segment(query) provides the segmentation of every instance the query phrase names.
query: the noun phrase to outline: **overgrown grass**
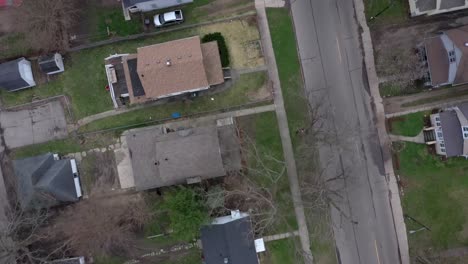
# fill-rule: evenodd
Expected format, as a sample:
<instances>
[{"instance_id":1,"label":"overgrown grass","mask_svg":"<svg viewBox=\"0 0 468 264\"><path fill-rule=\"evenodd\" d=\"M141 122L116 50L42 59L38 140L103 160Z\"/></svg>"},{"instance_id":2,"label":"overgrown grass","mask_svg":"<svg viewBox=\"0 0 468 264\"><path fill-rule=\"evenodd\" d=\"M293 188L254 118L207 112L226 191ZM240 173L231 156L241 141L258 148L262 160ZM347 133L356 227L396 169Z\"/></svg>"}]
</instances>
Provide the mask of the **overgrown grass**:
<instances>
[{"instance_id":1,"label":"overgrown grass","mask_svg":"<svg viewBox=\"0 0 468 264\"><path fill-rule=\"evenodd\" d=\"M427 110L422 112L418 112L398 117L392 118L388 120L390 128L390 132L395 135L410 136L417 136L421 132L424 127L424 117L430 114Z\"/></svg>"},{"instance_id":2,"label":"overgrown grass","mask_svg":"<svg viewBox=\"0 0 468 264\"><path fill-rule=\"evenodd\" d=\"M107 133L105 134L99 134L91 136L83 137L72 137L60 140L55 140L40 144L31 145L19 148L13 149L12 152L14 158L17 159L34 156L45 153L49 152L61 154L61 155L85 151L95 148L101 147L105 147L113 143L115 139L115 135L111 133Z\"/></svg>"},{"instance_id":3,"label":"overgrown grass","mask_svg":"<svg viewBox=\"0 0 468 264\"><path fill-rule=\"evenodd\" d=\"M143 28L144 26L142 21L136 17L129 21L126 21L124 17L123 12L121 7L112 8L106 7L100 7L100 6L91 4L88 13L89 14L91 38L92 41L96 41L103 40L109 38L108 31L109 29L110 36L126 36L136 34L143 32Z\"/></svg>"},{"instance_id":4,"label":"overgrown grass","mask_svg":"<svg viewBox=\"0 0 468 264\"><path fill-rule=\"evenodd\" d=\"M379 91L381 96L384 97L402 96L417 93L423 91L423 88L419 87L416 85L411 85L407 87L401 87L395 84L390 83L386 82L388 83L383 83L379 84Z\"/></svg>"},{"instance_id":5,"label":"overgrown grass","mask_svg":"<svg viewBox=\"0 0 468 264\"><path fill-rule=\"evenodd\" d=\"M303 263L302 258L297 253L296 247L300 247L299 242L296 240L290 238L286 239L268 242L266 244L266 249L267 255L265 261L261 263L274 264L296 264Z\"/></svg>"},{"instance_id":6,"label":"overgrown grass","mask_svg":"<svg viewBox=\"0 0 468 264\"><path fill-rule=\"evenodd\" d=\"M183 102L179 101L145 108L106 118L93 122L80 128L79 131L82 132L96 131L100 130L140 124L151 121L170 118L172 113L177 112L184 116L196 113L221 109L248 103L252 101L249 97L249 93L254 93L263 86L266 80L266 74L262 72L242 74L232 87L227 90L211 96L201 96L195 99L191 102Z\"/></svg>"},{"instance_id":7,"label":"overgrown grass","mask_svg":"<svg viewBox=\"0 0 468 264\"><path fill-rule=\"evenodd\" d=\"M27 41L25 41L24 35L17 33L11 33L11 34L1 37L0 38L0 59L14 58L27 55L31 50L31 48Z\"/></svg>"},{"instance_id":8,"label":"overgrown grass","mask_svg":"<svg viewBox=\"0 0 468 264\"><path fill-rule=\"evenodd\" d=\"M405 142L403 150L398 155L400 168L398 172L403 182L405 194L402 198L404 213L429 227L431 231L424 230L413 234L409 234L410 252L413 256L423 254L423 250L436 251L455 247L468 245L468 223L467 219L468 207L466 201L468 197L468 160L460 158L452 158L442 162L440 158L429 154L425 145ZM416 230L422 227L407 218L406 222L408 230Z\"/></svg>"},{"instance_id":9,"label":"overgrown grass","mask_svg":"<svg viewBox=\"0 0 468 264\"><path fill-rule=\"evenodd\" d=\"M408 2L405 0L365 0L365 10L367 19L370 20L371 17L378 15L375 19L371 20L371 23L381 23L400 22L405 20L409 18Z\"/></svg>"}]
</instances>

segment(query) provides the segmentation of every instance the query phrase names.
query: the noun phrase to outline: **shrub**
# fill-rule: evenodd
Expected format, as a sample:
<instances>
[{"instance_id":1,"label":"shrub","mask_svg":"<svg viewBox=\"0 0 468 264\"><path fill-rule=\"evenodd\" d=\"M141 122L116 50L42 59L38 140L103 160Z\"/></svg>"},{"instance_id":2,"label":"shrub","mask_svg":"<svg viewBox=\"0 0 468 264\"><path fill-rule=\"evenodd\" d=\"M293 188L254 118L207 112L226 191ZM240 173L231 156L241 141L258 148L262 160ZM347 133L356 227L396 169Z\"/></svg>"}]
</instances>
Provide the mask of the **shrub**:
<instances>
[{"instance_id":1,"label":"shrub","mask_svg":"<svg viewBox=\"0 0 468 264\"><path fill-rule=\"evenodd\" d=\"M220 32L214 32L216 33L212 33L205 35L202 39L202 43L205 43L213 41L217 41L221 60L222 67L227 67L230 65L230 61L229 54L226 43L224 38Z\"/></svg>"}]
</instances>

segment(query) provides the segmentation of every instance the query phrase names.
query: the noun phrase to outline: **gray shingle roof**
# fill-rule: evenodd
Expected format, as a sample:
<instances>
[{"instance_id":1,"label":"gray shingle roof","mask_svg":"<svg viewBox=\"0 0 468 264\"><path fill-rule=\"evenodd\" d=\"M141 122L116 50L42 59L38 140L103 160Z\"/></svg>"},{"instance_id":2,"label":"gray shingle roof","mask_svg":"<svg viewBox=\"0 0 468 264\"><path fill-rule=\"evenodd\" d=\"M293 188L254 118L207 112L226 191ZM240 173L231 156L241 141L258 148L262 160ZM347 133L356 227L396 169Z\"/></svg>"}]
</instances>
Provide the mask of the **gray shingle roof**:
<instances>
[{"instance_id":1,"label":"gray shingle roof","mask_svg":"<svg viewBox=\"0 0 468 264\"><path fill-rule=\"evenodd\" d=\"M17 182L18 198L23 208L41 208L53 206L63 202L73 202L78 200L75 187L70 161L70 159L54 160L52 152L42 155L13 161Z\"/></svg>"},{"instance_id":2,"label":"gray shingle roof","mask_svg":"<svg viewBox=\"0 0 468 264\"><path fill-rule=\"evenodd\" d=\"M201 227L201 238L203 246L203 252L206 264L216 264L225 263L225 259L227 259L229 264L258 264L257 256L254 243L252 227L251 226L250 217L245 217L223 224L217 224Z\"/></svg>"},{"instance_id":3,"label":"gray shingle roof","mask_svg":"<svg viewBox=\"0 0 468 264\"><path fill-rule=\"evenodd\" d=\"M44 56L40 57L38 61L41 70L46 73L54 72L60 70L55 60L55 54L51 54L53 55Z\"/></svg>"},{"instance_id":4,"label":"gray shingle roof","mask_svg":"<svg viewBox=\"0 0 468 264\"><path fill-rule=\"evenodd\" d=\"M447 157L459 156L459 155L463 154L463 138L461 130L461 126L459 120L455 111L448 110L450 111L441 112L440 114L441 126L443 134Z\"/></svg>"},{"instance_id":5,"label":"gray shingle roof","mask_svg":"<svg viewBox=\"0 0 468 264\"><path fill-rule=\"evenodd\" d=\"M0 64L0 87L9 91L13 91L19 89L30 86L21 76L19 70L18 62L22 60L24 58L21 58L16 60L7 62Z\"/></svg>"}]
</instances>

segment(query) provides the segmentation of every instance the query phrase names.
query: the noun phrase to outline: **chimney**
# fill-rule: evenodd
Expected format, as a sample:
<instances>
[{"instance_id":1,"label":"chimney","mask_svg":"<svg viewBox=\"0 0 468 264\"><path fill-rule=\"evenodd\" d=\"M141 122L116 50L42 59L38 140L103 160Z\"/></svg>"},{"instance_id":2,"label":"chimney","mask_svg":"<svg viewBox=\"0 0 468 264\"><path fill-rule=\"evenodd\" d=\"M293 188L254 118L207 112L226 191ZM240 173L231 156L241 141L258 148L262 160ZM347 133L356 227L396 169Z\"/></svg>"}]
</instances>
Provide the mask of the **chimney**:
<instances>
[{"instance_id":1,"label":"chimney","mask_svg":"<svg viewBox=\"0 0 468 264\"><path fill-rule=\"evenodd\" d=\"M169 66L167 67L171 66L171 61L169 58L166 62L166 66Z\"/></svg>"},{"instance_id":2,"label":"chimney","mask_svg":"<svg viewBox=\"0 0 468 264\"><path fill-rule=\"evenodd\" d=\"M231 210L231 215L232 219L237 219L241 218L241 214L239 210Z\"/></svg>"}]
</instances>

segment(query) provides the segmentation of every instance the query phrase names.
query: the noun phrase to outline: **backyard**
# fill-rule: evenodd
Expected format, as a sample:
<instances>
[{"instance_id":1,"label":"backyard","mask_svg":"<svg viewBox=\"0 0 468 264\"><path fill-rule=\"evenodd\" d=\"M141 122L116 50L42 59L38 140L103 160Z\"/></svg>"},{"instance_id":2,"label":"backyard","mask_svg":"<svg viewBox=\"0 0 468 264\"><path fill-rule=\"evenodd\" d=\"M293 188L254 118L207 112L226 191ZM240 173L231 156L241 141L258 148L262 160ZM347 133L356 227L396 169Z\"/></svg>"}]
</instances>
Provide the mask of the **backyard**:
<instances>
[{"instance_id":1,"label":"backyard","mask_svg":"<svg viewBox=\"0 0 468 264\"><path fill-rule=\"evenodd\" d=\"M114 53L128 53L135 52L138 47L198 35L202 36L212 32L221 32L226 40L229 51L232 57L231 62L231 68L250 68L263 65L263 59L259 54L251 55L257 48L249 44L259 40L259 34L255 23L250 22L252 18L246 18L242 20L233 20L229 22L213 24L208 26L165 33L149 38L123 42L91 49L71 53L65 59L65 72L58 77L58 79L47 84L30 89L14 93L1 92L2 100L5 106L11 106L25 103L59 94L69 95L74 115L77 119L112 109L112 101L105 87L107 83L104 67L104 58Z\"/></svg>"},{"instance_id":2,"label":"backyard","mask_svg":"<svg viewBox=\"0 0 468 264\"><path fill-rule=\"evenodd\" d=\"M435 256L445 249L468 246L468 206L466 202L468 195L468 160L460 158L453 158L443 161L438 157L430 154L424 144L402 143L404 148L397 154L399 166L396 171L400 175L404 194L402 198L404 213L422 224L406 218L408 232L414 231L408 235L411 257L422 256L428 257ZM420 229L426 225L430 230ZM448 263L448 260L440 263ZM449 263L457 263L463 262L454 262Z\"/></svg>"}]
</instances>

